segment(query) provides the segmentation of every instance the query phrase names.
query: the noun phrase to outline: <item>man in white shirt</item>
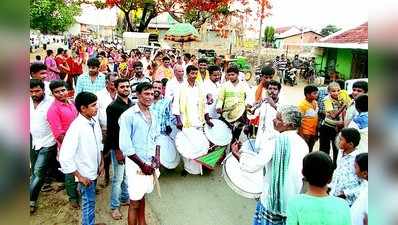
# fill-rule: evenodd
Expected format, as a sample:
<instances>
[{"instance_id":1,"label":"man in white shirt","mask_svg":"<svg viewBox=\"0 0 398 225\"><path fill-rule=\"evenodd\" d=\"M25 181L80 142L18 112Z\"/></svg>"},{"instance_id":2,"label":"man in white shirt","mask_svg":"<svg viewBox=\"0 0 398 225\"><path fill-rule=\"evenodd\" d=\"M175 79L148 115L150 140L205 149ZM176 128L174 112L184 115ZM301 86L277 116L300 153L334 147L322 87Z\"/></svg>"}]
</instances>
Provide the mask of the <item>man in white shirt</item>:
<instances>
[{"instance_id":1,"label":"man in white shirt","mask_svg":"<svg viewBox=\"0 0 398 225\"><path fill-rule=\"evenodd\" d=\"M264 187L260 201L257 202L256 212L254 218L255 224L286 224L286 218L287 202L293 197L300 192L302 185L302 160L309 151L308 146L304 140L298 135L297 130L300 126L301 120L301 114L296 106L285 106L280 108L274 121L274 127L280 134L273 139L269 140L262 145L260 151L256 157L240 152L239 150L241 143L236 141L231 147L232 153L239 162L242 170L252 172L265 169L266 173L264 181Z\"/></svg>"},{"instance_id":2,"label":"man in white shirt","mask_svg":"<svg viewBox=\"0 0 398 225\"><path fill-rule=\"evenodd\" d=\"M61 166L62 172L66 174L73 173L78 180L79 184L79 189L82 201L82 225L93 225L95 221L96 181L98 176L104 174L104 165L102 153L103 148L101 128L98 122L94 119L98 111L97 104L97 96L89 92L81 92L76 96L75 105L79 112L78 117L73 121L65 135L61 148L59 158Z\"/></svg>"},{"instance_id":3,"label":"man in white shirt","mask_svg":"<svg viewBox=\"0 0 398 225\"><path fill-rule=\"evenodd\" d=\"M176 95L176 94L180 89L184 83L185 82L184 75L184 70L183 66L179 65L176 65L174 68L174 75L175 75L172 79L167 82L165 92L165 98L167 98L173 101L173 100Z\"/></svg>"},{"instance_id":4,"label":"man in white shirt","mask_svg":"<svg viewBox=\"0 0 398 225\"><path fill-rule=\"evenodd\" d=\"M149 77L149 71L148 67L151 63L151 51L149 49L145 49L143 58L140 60L143 66L143 74L148 77Z\"/></svg>"},{"instance_id":5,"label":"man in white shirt","mask_svg":"<svg viewBox=\"0 0 398 225\"><path fill-rule=\"evenodd\" d=\"M203 85L203 89L206 97L205 118L206 122L211 126L213 126L209 119L217 119L221 116L220 115L216 110L216 105L218 97L220 84L219 83L221 76L221 68L218 66L210 66L208 67L209 75L209 79L204 81Z\"/></svg>"},{"instance_id":6,"label":"man in white shirt","mask_svg":"<svg viewBox=\"0 0 398 225\"><path fill-rule=\"evenodd\" d=\"M29 187L30 195L30 212L34 213L36 209L36 203L41 189L44 183L44 177L51 158L55 158L56 152L56 143L51 131L50 126L47 120L47 112L54 99L44 94L45 90L43 81L36 79L30 79L30 93L31 97L30 102L30 132L32 140L32 145L30 150L31 178Z\"/></svg>"},{"instance_id":7,"label":"man in white shirt","mask_svg":"<svg viewBox=\"0 0 398 225\"><path fill-rule=\"evenodd\" d=\"M255 147L256 149L261 147L264 142L275 137L279 133L274 128L273 121L277 114L277 107L280 105L279 100L279 96L281 88L281 84L278 81L272 80L267 82L266 86L267 90L267 97L262 101L264 101L261 105L259 111L259 125L257 134L256 138Z\"/></svg>"},{"instance_id":8,"label":"man in white shirt","mask_svg":"<svg viewBox=\"0 0 398 225\"><path fill-rule=\"evenodd\" d=\"M102 132L103 140L104 144L106 140L107 120L106 110L110 103L115 100L116 96L116 89L114 85L114 82L117 78L117 73L110 72L112 73L106 73L106 84L105 88L100 91L99 90L96 94L98 99L97 101L98 111L98 119ZM108 152L109 154L109 149L104 149L104 158L105 178L105 182L104 186L107 186L109 183L110 175L109 170L111 161Z\"/></svg>"}]
</instances>

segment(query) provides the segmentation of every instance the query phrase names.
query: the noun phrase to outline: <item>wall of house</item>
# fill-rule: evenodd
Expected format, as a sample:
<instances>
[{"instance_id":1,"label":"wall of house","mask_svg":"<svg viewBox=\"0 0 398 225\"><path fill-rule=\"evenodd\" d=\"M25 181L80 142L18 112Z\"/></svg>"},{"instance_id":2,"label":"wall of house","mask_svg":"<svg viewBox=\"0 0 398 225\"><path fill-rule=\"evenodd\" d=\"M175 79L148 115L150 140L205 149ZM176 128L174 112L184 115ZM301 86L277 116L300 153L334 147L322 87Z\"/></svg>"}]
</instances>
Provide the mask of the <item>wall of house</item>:
<instances>
[{"instance_id":1,"label":"wall of house","mask_svg":"<svg viewBox=\"0 0 398 225\"><path fill-rule=\"evenodd\" d=\"M351 78L352 57L352 50L350 49L338 49L337 53L336 70L337 71L341 74L340 75L341 78L346 80Z\"/></svg>"},{"instance_id":2,"label":"wall of house","mask_svg":"<svg viewBox=\"0 0 398 225\"><path fill-rule=\"evenodd\" d=\"M290 50L294 51L298 51L302 49L302 47L298 45L302 43L312 43L318 41L322 36L318 34L311 32L307 32L303 34L303 40L301 40L301 34L299 34L289 37L282 39L277 39L275 43L277 47L278 48L282 48L286 49L287 48Z\"/></svg>"},{"instance_id":3,"label":"wall of house","mask_svg":"<svg viewBox=\"0 0 398 225\"><path fill-rule=\"evenodd\" d=\"M336 72L337 70L340 74L340 78L345 80L350 79L351 79L351 75L352 59L353 58L352 51L351 49L337 49L336 68ZM316 60L316 64L318 64L316 68L317 71L324 70L327 65L327 48L318 48L315 50Z\"/></svg>"}]
</instances>

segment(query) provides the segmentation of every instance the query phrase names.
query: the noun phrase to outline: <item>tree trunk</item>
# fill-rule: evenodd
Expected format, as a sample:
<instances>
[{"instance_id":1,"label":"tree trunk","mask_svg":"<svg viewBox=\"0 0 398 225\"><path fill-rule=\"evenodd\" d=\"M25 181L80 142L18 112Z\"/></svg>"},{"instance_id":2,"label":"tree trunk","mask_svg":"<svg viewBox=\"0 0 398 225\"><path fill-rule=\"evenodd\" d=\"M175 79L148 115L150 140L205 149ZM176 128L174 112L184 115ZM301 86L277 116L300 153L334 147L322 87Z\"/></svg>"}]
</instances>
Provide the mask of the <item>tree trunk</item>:
<instances>
[{"instance_id":1,"label":"tree trunk","mask_svg":"<svg viewBox=\"0 0 398 225\"><path fill-rule=\"evenodd\" d=\"M131 22L130 17L130 12L125 11L124 13L125 15L125 19L127 23L128 32L134 32L135 30Z\"/></svg>"}]
</instances>

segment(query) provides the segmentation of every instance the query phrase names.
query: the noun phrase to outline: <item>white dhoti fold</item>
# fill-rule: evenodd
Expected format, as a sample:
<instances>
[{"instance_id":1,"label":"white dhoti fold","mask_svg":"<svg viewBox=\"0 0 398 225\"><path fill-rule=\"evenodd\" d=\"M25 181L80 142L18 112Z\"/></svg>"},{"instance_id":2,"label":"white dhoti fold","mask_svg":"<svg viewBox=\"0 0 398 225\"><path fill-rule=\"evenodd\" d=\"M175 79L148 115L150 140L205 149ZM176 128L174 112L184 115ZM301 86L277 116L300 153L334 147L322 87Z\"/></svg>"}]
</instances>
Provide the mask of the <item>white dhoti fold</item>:
<instances>
[{"instance_id":1,"label":"white dhoti fold","mask_svg":"<svg viewBox=\"0 0 398 225\"><path fill-rule=\"evenodd\" d=\"M150 193L153 191L154 187L154 175L144 175L139 167L135 162L130 159L126 157L125 164L127 182L128 186L128 190L129 196L131 200L136 201L141 200L144 196L145 194ZM156 176L159 177L160 173L158 169L156 169L155 172Z\"/></svg>"}]
</instances>

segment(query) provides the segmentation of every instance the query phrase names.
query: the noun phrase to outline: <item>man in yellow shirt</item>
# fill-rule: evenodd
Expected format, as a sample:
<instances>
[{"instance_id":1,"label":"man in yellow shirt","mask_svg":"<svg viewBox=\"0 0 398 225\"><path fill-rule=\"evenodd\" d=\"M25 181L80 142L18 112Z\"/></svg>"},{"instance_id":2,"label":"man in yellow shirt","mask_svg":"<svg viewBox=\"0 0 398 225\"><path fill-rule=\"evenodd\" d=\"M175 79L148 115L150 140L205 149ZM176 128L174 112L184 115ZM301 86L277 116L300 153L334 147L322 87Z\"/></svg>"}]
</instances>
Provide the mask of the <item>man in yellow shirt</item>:
<instances>
[{"instance_id":1,"label":"man in yellow shirt","mask_svg":"<svg viewBox=\"0 0 398 225\"><path fill-rule=\"evenodd\" d=\"M302 118L301 125L299 129L299 133L301 137L305 140L309 147L309 151L312 152L315 143L317 139L318 114L319 108L316 100L318 96L318 88L313 85L309 85L304 88L305 99L301 100L298 104L298 109L302 114Z\"/></svg>"},{"instance_id":2,"label":"man in yellow shirt","mask_svg":"<svg viewBox=\"0 0 398 225\"><path fill-rule=\"evenodd\" d=\"M196 80L196 82L202 83L206 80L209 80L209 73L207 69L208 67L208 61L204 58L202 58L198 60L198 65L199 69L198 74Z\"/></svg>"}]
</instances>

